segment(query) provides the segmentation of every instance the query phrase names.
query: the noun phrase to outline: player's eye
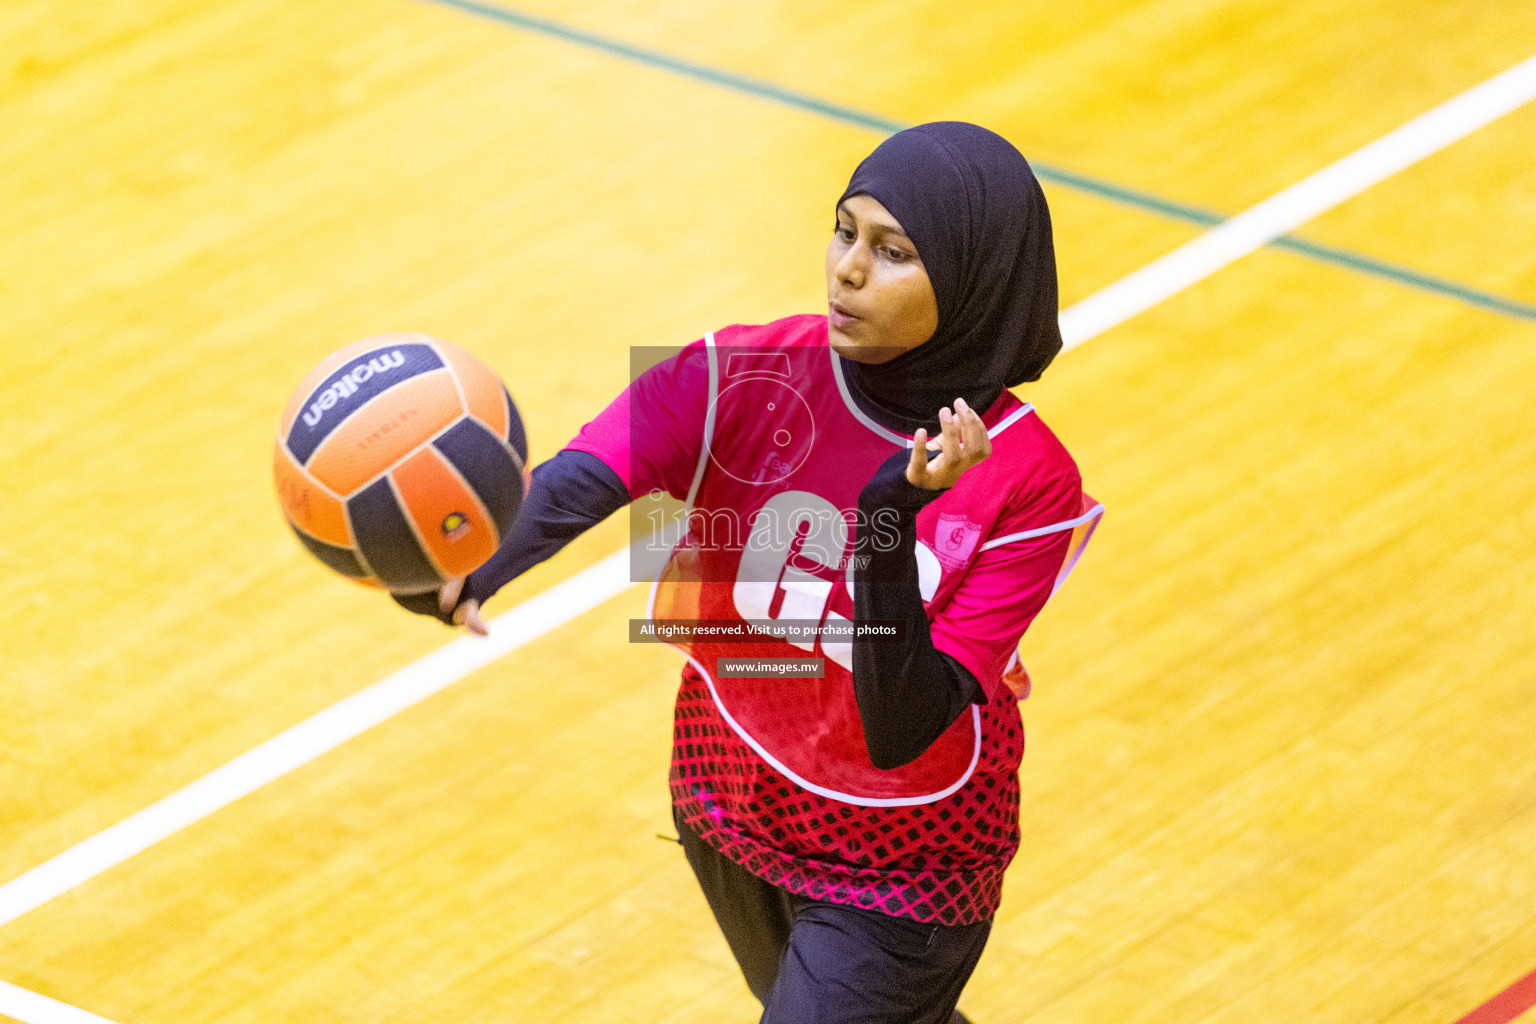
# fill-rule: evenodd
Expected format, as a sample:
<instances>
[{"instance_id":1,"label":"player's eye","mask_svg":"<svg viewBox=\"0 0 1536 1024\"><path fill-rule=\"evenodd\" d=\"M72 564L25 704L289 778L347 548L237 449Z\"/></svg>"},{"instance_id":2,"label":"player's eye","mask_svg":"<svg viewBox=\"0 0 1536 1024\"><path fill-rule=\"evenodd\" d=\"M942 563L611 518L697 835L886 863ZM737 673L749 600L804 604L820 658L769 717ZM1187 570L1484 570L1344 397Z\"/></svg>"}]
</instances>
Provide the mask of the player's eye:
<instances>
[{"instance_id":1,"label":"player's eye","mask_svg":"<svg viewBox=\"0 0 1536 1024\"><path fill-rule=\"evenodd\" d=\"M912 258L912 254L900 249L887 246L883 249L888 258L895 262L903 262Z\"/></svg>"},{"instance_id":2,"label":"player's eye","mask_svg":"<svg viewBox=\"0 0 1536 1024\"><path fill-rule=\"evenodd\" d=\"M840 223L834 226L834 234L840 239L845 242L851 242L856 238L856 233L852 227Z\"/></svg>"}]
</instances>

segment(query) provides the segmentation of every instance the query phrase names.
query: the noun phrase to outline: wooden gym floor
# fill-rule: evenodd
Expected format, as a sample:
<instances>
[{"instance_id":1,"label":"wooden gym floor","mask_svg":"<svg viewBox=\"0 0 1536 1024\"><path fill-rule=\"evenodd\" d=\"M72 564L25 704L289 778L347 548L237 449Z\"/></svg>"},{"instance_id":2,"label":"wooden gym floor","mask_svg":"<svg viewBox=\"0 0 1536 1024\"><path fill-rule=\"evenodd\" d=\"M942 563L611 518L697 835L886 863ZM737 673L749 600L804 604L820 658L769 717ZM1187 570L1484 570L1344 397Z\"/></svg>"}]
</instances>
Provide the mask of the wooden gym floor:
<instances>
[{"instance_id":1,"label":"wooden gym floor","mask_svg":"<svg viewBox=\"0 0 1536 1024\"><path fill-rule=\"evenodd\" d=\"M497 12L430 0L11 2L0 9L0 481L0 893L26 898L35 868L443 644L451 634L321 570L281 526L268 475L270 438L287 391L330 348L382 330L425 330L472 349L506 375L543 459L625 385L630 346L684 343L715 327L822 308L821 251L845 176L891 124L960 117L999 129L1042 166L1104 185L1097 192L1049 179L1065 309L1204 230L1168 204L1232 215L1531 55L1536 6L1515 0L1107 0L1095 3L538 0ZM1036 683L1023 776L1025 836L992 941L961 1006L980 1023L1283 1021L1452 1024L1536 968L1536 744L1536 108L1527 104L1335 208L1299 231L1332 256L1270 246L1069 352L1026 394L1068 444L1109 513L1081 568L1023 643ZM69 1006L119 1024L752 1021L755 1009L667 831L666 760L677 654L625 640L645 594L633 586L350 741L0 923L0 982L46 997L24 1019L70 1021ZM623 547L619 516L509 588L489 611L509 609Z\"/></svg>"}]
</instances>

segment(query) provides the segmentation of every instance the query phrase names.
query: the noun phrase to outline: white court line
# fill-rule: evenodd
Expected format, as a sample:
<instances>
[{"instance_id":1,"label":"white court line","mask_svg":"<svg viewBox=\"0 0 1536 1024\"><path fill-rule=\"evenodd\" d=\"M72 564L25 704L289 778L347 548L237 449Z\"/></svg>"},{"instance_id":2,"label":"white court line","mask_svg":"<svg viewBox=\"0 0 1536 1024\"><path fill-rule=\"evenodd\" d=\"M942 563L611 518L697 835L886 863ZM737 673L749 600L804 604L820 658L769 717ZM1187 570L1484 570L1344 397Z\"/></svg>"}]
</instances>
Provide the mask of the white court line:
<instances>
[{"instance_id":1,"label":"white court line","mask_svg":"<svg viewBox=\"0 0 1536 1024\"><path fill-rule=\"evenodd\" d=\"M1536 97L1536 59L1535 55L1434 108L1354 152L1224 222L1062 312L1060 320L1065 348L1072 348L1154 306L1377 183L1445 147Z\"/></svg>"},{"instance_id":2,"label":"white court line","mask_svg":"<svg viewBox=\"0 0 1536 1024\"><path fill-rule=\"evenodd\" d=\"M0 980L0 1013L28 1024L114 1024L107 1019Z\"/></svg>"},{"instance_id":3,"label":"white court line","mask_svg":"<svg viewBox=\"0 0 1536 1024\"><path fill-rule=\"evenodd\" d=\"M500 615L490 622L490 636L483 639L465 634L399 670L306 719L167 796L0 886L0 927L112 867L436 693L465 676L601 604L630 586L627 548L610 555Z\"/></svg>"},{"instance_id":4,"label":"white court line","mask_svg":"<svg viewBox=\"0 0 1536 1024\"><path fill-rule=\"evenodd\" d=\"M463 636L272 738L201 778L0 886L0 927L77 886L458 681L466 675L608 600L628 587L626 547L495 618L488 639ZM1065 348L1075 347L1199 281L1321 213L1536 97L1536 56L1472 88L1218 226L1061 313ZM0 981L0 1011L29 1024L112 1024L92 1015Z\"/></svg>"}]
</instances>

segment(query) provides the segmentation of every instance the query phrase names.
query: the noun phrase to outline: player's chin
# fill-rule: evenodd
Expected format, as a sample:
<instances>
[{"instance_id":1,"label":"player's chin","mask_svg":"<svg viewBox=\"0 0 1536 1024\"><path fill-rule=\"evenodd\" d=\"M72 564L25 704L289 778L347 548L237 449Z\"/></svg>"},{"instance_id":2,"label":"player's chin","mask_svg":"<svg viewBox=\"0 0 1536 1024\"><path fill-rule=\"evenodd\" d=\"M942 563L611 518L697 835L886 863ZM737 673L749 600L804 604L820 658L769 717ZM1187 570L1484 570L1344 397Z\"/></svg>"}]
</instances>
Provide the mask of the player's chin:
<instances>
[{"instance_id":1,"label":"player's chin","mask_svg":"<svg viewBox=\"0 0 1536 1024\"><path fill-rule=\"evenodd\" d=\"M845 329L829 323L828 335L829 343L833 350L846 359L868 365L876 365L887 362L901 354L901 349L877 344L871 344L863 338L853 336ZM848 326L856 329L867 328L868 325L861 321ZM860 334L865 332L859 329Z\"/></svg>"}]
</instances>

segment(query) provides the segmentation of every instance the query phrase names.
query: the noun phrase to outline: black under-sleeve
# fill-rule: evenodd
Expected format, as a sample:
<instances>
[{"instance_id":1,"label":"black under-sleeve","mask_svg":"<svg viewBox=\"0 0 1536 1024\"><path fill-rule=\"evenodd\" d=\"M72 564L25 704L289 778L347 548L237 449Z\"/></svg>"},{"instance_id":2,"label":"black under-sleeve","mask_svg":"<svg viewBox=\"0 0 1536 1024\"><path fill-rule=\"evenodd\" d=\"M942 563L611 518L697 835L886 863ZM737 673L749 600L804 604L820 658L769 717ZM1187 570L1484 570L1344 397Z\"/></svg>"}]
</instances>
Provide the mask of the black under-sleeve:
<instances>
[{"instance_id":1,"label":"black under-sleeve","mask_svg":"<svg viewBox=\"0 0 1536 1024\"><path fill-rule=\"evenodd\" d=\"M923 489L907 482L904 471L911 454L902 450L886 461L859 493L860 520L869 524L878 513L887 525L894 525L899 538L895 545L860 545L869 560L854 563L855 621L900 620L906 624L905 637L898 643L856 638L853 645L853 685L870 759L877 768L890 769L915 761L971 704L985 702L984 692L975 677L959 662L934 648L919 586L915 553L917 512L944 492Z\"/></svg>"},{"instance_id":2,"label":"black under-sleeve","mask_svg":"<svg viewBox=\"0 0 1536 1024\"><path fill-rule=\"evenodd\" d=\"M468 577L458 603L473 598L482 603L510 581L550 557L576 537L630 502L630 495L617 473L595 456L585 452L564 450L532 470L530 484L513 529L491 558ZM436 592L408 597L396 596L396 601L409 609L451 622L451 614L439 611Z\"/></svg>"}]
</instances>

